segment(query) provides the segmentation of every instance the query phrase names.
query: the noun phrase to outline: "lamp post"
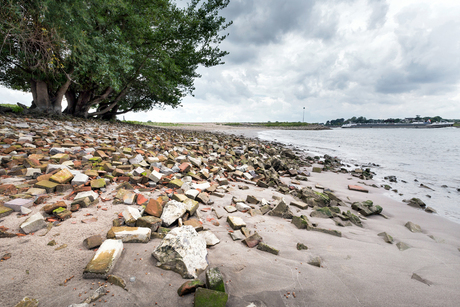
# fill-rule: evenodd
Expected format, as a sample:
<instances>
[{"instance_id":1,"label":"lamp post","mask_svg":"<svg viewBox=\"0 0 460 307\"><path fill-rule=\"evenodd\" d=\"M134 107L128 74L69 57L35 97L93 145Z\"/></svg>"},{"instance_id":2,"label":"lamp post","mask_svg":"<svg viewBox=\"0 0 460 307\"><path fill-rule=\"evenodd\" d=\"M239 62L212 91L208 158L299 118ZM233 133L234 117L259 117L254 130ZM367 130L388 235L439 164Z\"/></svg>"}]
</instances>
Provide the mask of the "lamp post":
<instances>
[{"instance_id":1,"label":"lamp post","mask_svg":"<svg viewBox=\"0 0 460 307\"><path fill-rule=\"evenodd\" d=\"M305 107L303 107L303 123L304 121L304 113Z\"/></svg>"}]
</instances>

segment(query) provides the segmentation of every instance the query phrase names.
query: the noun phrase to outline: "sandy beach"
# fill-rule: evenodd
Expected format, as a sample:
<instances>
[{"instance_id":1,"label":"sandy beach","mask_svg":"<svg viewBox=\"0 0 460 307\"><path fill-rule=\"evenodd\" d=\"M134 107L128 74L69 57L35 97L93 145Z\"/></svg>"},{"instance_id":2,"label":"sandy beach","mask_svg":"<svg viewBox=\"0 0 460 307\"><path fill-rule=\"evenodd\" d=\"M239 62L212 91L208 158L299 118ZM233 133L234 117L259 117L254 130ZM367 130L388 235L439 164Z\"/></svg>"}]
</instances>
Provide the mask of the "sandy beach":
<instances>
[{"instance_id":1,"label":"sandy beach","mask_svg":"<svg viewBox=\"0 0 460 307\"><path fill-rule=\"evenodd\" d=\"M309 217L314 208L301 209L290 205L290 209L295 216L305 215L320 228L341 231L342 237L298 228L289 219L266 215L251 215L247 212L228 213L224 208L232 203L233 196L245 200L249 194L268 201L283 197L287 205L298 200L288 193L284 195L272 188L263 188L243 182L230 181L222 198L210 193L211 205L200 204L197 214L205 229L209 229L220 239L220 243L208 248L207 259L210 267L218 267L224 277L226 292L229 296L227 306L448 306L460 306L460 248L460 225L438 216L409 206L386 197L383 189L370 187L372 180L364 181L349 174L326 172L311 172L313 166L300 169L311 173L307 181L298 180L297 188L310 187L315 191L322 192L316 185L329 189L344 202L341 211L351 210L351 203L369 200L382 207L384 215L373 215L362 219L363 228L355 226L340 227L330 218ZM96 252L83 247L83 239L98 234L105 236L112 226L112 221L129 205L113 203L118 183L110 183L99 197L107 200L72 213L72 217L61 222L46 233L46 228L31 234L0 239L0 257L8 253L12 257L0 262L0 306L14 306L25 296L39 300L39 306L67 306L80 303L102 284L110 292L89 306L193 306L194 294L179 297L176 290L186 281L177 273L159 268L152 253L162 240L154 237L147 243L125 243L123 251L112 272L126 281L126 290L99 279L83 279L83 270ZM247 246L240 241L233 241L229 234L232 230L227 222L228 215L242 217L250 231L258 233L266 244L279 250L278 256ZM225 127L214 123L176 127L173 131L204 131L256 137L260 128ZM10 233L21 233L19 225L28 218L15 212L0 219L0 225L6 227ZM165 194L165 188L158 186L143 194L149 199ZM64 198L70 191L54 195L46 203L61 201L72 202ZM412 233L405 225L409 221L420 225L422 232ZM348 185L358 185L368 189L369 193L348 190ZM389 245L379 233L387 232L395 241ZM321 259L320 267L307 264L317 256ZM43 204L30 207L32 214L42 211ZM395 245L401 241L411 247L402 251ZM294 178L283 176L279 180L289 185ZM297 242L306 245L308 250L297 250ZM11 180L13 176L2 176L2 185ZM46 245L54 239L56 246ZM204 272L198 278L204 280ZM98 221L87 221L95 217ZM61 250L55 249L66 244Z\"/></svg>"}]
</instances>

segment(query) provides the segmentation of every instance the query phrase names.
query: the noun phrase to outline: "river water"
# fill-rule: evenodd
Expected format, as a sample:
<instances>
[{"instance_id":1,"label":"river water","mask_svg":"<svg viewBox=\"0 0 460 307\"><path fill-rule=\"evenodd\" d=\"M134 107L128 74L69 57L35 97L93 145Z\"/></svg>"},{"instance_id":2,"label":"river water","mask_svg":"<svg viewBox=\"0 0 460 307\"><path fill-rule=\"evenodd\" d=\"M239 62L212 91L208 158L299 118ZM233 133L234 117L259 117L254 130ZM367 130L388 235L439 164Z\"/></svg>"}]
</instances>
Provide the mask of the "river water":
<instances>
[{"instance_id":1,"label":"river water","mask_svg":"<svg viewBox=\"0 0 460 307\"><path fill-rule=\"evenodd\" d=\"M322 155L326 154L339 158L352 169L357 165L378 164L370 169L377 174L374 177L378 185L387 184L398 191L397 193L392 191L385 192L391 197L400 200L417 197L424 201L427 205L437 210L438 214L460 224L460 160L460 129L454 128L424 129L347 129L337 128L330 130L313 131L305 130L268 130L259 132L258 137L263 140L280 142L288 145L292 145L313 155ZM397 177L397 183L390 182L383 178L390 175ZM432 189L420 186L422 184Z\"/></svg>"}]
</instances>

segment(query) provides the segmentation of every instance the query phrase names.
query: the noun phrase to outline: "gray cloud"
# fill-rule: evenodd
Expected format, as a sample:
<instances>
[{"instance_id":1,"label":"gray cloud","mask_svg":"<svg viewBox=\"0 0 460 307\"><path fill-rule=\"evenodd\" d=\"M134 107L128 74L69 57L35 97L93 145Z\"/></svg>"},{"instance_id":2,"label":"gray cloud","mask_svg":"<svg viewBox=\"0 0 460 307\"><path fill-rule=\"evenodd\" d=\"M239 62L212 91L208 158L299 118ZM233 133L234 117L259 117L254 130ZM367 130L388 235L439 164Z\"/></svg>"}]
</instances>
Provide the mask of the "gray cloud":
<instances>
[{"instance_id":1,"label":"gray cloud","mask_svg":"<svg viewBox=\"0 0 460 307\"><path fill-rule=\"evenodd\" d=\"M376 29L384 25L386 21L386 16L388 12L389 8L389 3L385 0L368 0L369 6L371 7L372 11L371 15L368 21L368 29Z\"/></svg>"}]
</instances>

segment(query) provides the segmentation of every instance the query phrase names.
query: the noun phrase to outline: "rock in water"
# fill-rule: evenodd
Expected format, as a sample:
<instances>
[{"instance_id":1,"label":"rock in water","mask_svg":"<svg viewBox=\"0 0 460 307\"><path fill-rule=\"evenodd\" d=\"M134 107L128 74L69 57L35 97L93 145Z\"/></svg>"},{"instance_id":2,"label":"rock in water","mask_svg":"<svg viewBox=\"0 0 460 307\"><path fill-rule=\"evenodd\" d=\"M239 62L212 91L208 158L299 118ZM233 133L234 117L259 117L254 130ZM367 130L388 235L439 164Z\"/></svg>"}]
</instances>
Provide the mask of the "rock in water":
<instances>
[{"instance_id":1,"label":"rock in water","mask_svg":"<svg viewBox=\"0 0 460 307\"><path fill-rule=\"evenodd\" d=\"M205 270L208 265L206 258L207 254L206 246L206 242L204 238L198 234L192 226L181 226L173 229L167 234L159 246L153 251L152 256L159 261L158 262L157 266L164 269L172 270L178 273L184 278L196 278L201 272Z\"/></svg>"}]
</instances>

